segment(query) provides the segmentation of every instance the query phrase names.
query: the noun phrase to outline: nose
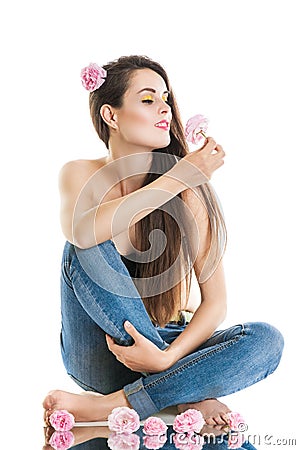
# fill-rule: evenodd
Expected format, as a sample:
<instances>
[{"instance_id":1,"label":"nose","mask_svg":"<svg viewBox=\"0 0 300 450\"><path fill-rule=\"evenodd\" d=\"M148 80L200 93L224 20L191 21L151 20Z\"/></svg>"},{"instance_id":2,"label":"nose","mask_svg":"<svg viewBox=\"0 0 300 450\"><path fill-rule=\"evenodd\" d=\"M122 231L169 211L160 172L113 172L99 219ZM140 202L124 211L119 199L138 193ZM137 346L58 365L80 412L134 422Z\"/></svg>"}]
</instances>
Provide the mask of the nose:
<instances>
[{"instance_id":1,"label":"nose","mask_svg":"<svg viewBox=\"0 0 300 450\"><path fill-rule=\"evenodd\" d=\"M164 100L161 99L160 102L159 109L159 113L162 114L170 114L170 116L172 115L171 108L171 106L167 104Z\"/></svg>"}]
</instances>

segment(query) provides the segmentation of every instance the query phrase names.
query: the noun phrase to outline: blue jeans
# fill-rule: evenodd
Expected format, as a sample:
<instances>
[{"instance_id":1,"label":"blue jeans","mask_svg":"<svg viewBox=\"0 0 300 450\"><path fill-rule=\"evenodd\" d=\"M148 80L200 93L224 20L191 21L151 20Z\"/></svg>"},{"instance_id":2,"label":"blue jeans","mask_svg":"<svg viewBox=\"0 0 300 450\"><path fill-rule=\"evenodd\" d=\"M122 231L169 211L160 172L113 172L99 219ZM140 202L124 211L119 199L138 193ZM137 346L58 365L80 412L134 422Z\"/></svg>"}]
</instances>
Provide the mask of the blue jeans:
<instances>
[{"instance_id":1,"label":"blue jeans","mask_svg":"<svg viewBox=\"0 0 300 450\"><path fill-rule=\"evenodd\" d=\"M124 329L124 323L127 319L146 337L162 349L166 348L184 329L188 324L168 324L163 328L153 325L136 288L125 265L112 240L108 240L90 249L82 250L67 242L63 251L61 281L61 312L62 316L61 347L63 361L68 373L78 385L84 389L107 394L123 388L129 402L143 419L169 406L229 395L255 383L263 379L273 372L279 364L283 348L283 338L280 332L271 325L261 322L238 324L227 329L214 332L212 336L195 351L179 360L170 368L162 372L150 374L144 374L132 371L119 362L106 346L105 333L110 334L119 345L132 345L132 339Z\"/></svg>"}]
</instances>

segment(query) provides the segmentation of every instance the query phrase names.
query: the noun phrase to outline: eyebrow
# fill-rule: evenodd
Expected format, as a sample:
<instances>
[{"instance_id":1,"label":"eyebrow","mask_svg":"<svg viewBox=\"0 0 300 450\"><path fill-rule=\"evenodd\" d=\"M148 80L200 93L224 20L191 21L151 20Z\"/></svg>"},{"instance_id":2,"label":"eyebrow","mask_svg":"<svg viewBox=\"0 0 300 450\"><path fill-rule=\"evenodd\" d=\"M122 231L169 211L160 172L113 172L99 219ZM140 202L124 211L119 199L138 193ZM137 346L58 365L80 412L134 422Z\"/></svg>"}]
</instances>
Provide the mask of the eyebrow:
<instances>
[{"instance_id":1,"label":"eyebrow","mask_svg":"<svg viewBox=\"0 0 300 450\"><path fill-rule=\"evenodd\" d=\"M137 92L137 94L138 94L144 91L148 91L151 92L156 93L156 90L152 88L146 87L148 88L144 88ZM170 94L170 91L167 90L162 93L164 94Z\"/></svg>"}]
</instances>

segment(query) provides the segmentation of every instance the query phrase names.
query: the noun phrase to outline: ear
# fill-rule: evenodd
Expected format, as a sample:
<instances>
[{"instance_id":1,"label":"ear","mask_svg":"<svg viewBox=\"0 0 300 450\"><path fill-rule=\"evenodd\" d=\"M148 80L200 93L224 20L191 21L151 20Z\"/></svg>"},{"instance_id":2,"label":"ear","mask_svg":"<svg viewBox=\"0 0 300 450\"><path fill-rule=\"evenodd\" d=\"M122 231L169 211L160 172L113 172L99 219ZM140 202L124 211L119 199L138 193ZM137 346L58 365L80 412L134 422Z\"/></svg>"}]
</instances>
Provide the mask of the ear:
<instances>
[{"instance_id":1,"label":"ear","mask_svg":"<svg viewBox=\"0 0 300 450\"><path fill-rule=\"evenodd\" d=\"M118 128L117 117L117 116L114 110L110 105L106 104L103 104L100 110L100 114L105 123L112 128L116 130Z\"/></svg>"}]
</instances>

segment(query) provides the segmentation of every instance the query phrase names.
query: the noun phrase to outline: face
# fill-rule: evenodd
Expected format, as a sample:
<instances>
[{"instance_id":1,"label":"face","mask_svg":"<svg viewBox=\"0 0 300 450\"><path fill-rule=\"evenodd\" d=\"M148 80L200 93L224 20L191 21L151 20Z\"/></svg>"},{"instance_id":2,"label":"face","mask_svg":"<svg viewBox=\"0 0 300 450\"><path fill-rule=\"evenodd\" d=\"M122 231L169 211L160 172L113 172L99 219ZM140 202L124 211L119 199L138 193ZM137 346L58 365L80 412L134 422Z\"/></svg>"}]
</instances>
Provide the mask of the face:
<instances>
[{"instance_id":1,"label":"face","mask_svg":"<svg viewBox=\"0 0 300 450\"><path fill-rule=\"evenodd\" d=\"M149 69L141 69L134 72L131 77L130 85L123 98L123 106L117 112L118 130L120 137L128 143L149 149L162 148L167 146L170 142L170 125L172 117L171 108L168 103L168 91L165 83L162 77L155 72Z\"/></svg>"}]
</instances>

